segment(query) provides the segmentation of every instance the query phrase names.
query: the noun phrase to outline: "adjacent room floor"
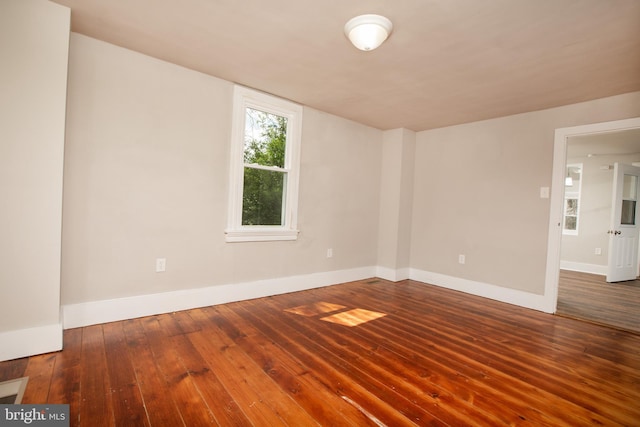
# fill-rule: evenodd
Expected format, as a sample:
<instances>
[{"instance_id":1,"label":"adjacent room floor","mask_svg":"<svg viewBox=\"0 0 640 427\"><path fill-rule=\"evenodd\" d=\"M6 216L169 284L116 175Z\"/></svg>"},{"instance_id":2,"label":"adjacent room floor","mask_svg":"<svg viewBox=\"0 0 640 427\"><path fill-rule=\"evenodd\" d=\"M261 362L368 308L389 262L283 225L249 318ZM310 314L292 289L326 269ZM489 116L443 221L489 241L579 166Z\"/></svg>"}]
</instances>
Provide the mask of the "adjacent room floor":
<instances>
[{"instance_id":1,"label":"adjacent room floor","mask_svg":"<svg viewBox=\"0 0 640 427\"><path fill-rule=\"evenodd\" d=\"M564 270L560 270L558 295L557 314L584 320L638 333L640 333L640 280L611 283L605 282L605 276Z\"/></svg>"},{"instance_id":2,"label":"adjacent room floor","mask_svg":"<svg viewBox=\"0 0 640 427\"><path fill-rule=\"evenodd\" d=\"M205 425L302 426L313 425L336 426L470 425L477 426L520 425L551 426L602 425L637 425L640 415L640 335L554 315L547 314L412 281L393 283L376 278L318 289L65 331L64 351L0 363L0 380L29 376L22 403L69 403L72 426L194 426Z\"/></svg>"}]
</instances>

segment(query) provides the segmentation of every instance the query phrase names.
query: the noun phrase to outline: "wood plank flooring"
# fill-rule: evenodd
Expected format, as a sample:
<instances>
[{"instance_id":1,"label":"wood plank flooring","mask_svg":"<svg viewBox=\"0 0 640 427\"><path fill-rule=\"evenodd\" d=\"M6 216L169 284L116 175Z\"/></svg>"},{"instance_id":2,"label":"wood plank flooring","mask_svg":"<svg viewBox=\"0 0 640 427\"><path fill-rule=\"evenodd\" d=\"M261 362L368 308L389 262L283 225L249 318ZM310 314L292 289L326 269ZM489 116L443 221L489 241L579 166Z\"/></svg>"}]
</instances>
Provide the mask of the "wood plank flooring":
<instances>
[{"instance_id":1,"label":"wood plank flooring","mask_svg":"<svg viewBox=\"0 0 640 427\"><path fill-rule=\"evenodd\" d=\"M605 276L565 270L561 270L559 280L557 314L602 324L633 332L640 333L640 280L628 281L616 283L606 283Z\"/></svg>"},{"instance_id":2,"label":"wood plank flooring","mask_svg":"<svg viewBox=\"0 0 640 427\"><path fill-rule=\"evenodd\" d=\"M521 308L412 281L392 283L377 278L313 290L64 331L64 351L0 363L0 381L25 375L31 377L22 403L69 403L72 426L280 426L410 426L488 426L511 425L558 426L599 425L640 426L640 335Z\"/></svg>"}]
</instances>

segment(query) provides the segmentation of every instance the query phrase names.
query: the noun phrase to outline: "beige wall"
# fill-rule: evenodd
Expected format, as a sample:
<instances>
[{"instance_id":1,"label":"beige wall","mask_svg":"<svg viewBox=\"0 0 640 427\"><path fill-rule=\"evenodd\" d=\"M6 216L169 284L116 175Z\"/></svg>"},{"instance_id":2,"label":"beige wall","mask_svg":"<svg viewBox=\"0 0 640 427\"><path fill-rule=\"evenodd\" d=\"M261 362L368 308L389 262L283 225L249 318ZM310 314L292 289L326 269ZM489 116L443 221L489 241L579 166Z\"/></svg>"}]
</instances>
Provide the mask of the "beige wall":
<instances>
[{"instance_id":1,"label":"beige wall","mask_svg":"<svg viewBox=\"0 0 640 427\"><path fill-rule=\"evenodd\" d=\"M410 263L411 222L413 191L413 183L415 148L415 132L404 129L395 129L383 132L383 140L381 170L382 177L380 188L380 216L378 226L378 254L377 265L379 269L379 273L390 279L397 280L408 278Z\"/></svg>"},{"instance_id":2,"label":"beige wall","mask_svg":"<svg viewBox=\"0 0 640 427\"><path fill-rule=\"evenodd\" d=\"M298 227L301 231L298 243L292 245L291 252L283 254L291 259L287 269L298 274L323 271L341 270L350 268L377 265L377 234L382 136L380 131L363 125L309 108L304 108L303 123ZM333 258L326 259L327 248L333 248Z\"/></svg>"},{"instance_id":3,"label":"beige wall","mask_svg":"<svg viewBox=\"0 0 640 427\"><path fill-rule=\"evenodd\" d=\"M0 115L0 194L3 203L0 212L0 295L0 332L59 325L60 251L62 204L62 185L69 21L70 14L67 8L42 0L3 0L0 4ZM0 354L7 350L5 342L0 342Z\"/></svg>"},{"instance_id":4,"label":"beige wall","mask_svg":"<svg viewBox=\"0 0 640 427\"><path fill-rule=\"evenodd\" d=\"M380 171L381 131L310 109L304 108L299 207L299 240L292 242L225 243L232 88L233 84L74 33L71 36L65 174L62 292L63 305L124 297L375 265ZM155 258L167 258L167 272L155 273ZM333 248L333 258L326 258L327 248Z\"/></svg>"},{"instance_id":5,"label":"beige wall","mask_svg":"<svg viewBox=\"0 0 640 427\"><path fill-rule=\"evenodd\" d=\"M411 265L415 269L537 294L544 293L549 211L549 199L540 199L540 187L550 187L553 158L554 130L559 128L640 116L640 92L546 110L417 133L416 142L416 168L414 188ZM466 254L466 265L458 264L458 254Z\"/></svg>"}]
</instances>

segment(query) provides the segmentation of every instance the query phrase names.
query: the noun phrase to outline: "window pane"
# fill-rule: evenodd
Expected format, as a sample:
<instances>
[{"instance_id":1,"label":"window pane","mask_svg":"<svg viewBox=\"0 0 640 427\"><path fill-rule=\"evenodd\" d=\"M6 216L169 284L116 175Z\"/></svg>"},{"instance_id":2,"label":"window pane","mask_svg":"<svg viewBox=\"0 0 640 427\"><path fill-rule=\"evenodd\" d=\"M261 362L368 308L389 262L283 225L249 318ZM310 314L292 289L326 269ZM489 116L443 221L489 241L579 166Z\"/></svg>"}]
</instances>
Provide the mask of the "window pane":
<instances>
[{"instance_id":1,"label":"window pane","mask_svg":"<svg viewBox=\"0 0 640 427\"><path fill-rule=\"evenodd\" d=\"M637 183L638 177L633 175L626 175L625 173L623 183L623 196L621 218L621 224L630 225L635 225L636 200L637 198Z\"/></svg>"},{"instance_id":2,"label":"window pane","mask_svg":"<svg viewBox=\"0 0 640 427\"><path fill-rule=\"evenodd\" d=\"M621 224L628 225L635 225L635 221L636 201L632 200L623 200L622 205L621 220Z\"/></svg>"},{"instance_id":3,"label":"window pane","mask_svg":"<svg viewBox=\"0 0 640 427\"><path fill-rule=\"evenodd\" d=\"M285 153L287 122L287 118L273 114L264 112L246 107L245 128L244 153L244 162L247 164L257 164L265 166L274 166L283 168L285 164Z\"/></svg>"},{"instance_id":4,"label":"window pane","mask_svg":"<svg viewBox=\"0 0 640 427\"><path fill-rule=\"evenodd\" d=\"M286 173L281 172L277 172L245 167L244 172L244 184L242 218L242 225L283 225L283 220L282 216Z\"/></svg>"},{"instance_id":5,"label":"window pane","mask_svg":"<svg viewBox=\"0 0 640 427\"><path fill-rule=\"evenodd\" d=\"M565 224L564 229L567 230L576 230L577 228L577 217L573 216L566 216L565 219Z\"/></svg>"},{"instance_id":6,"label":"window pane","mask_svg":"<svg viewBox=\"0 0 640 427\"><path fill-rule=\"evenodd\" d=\"M578 200L576 199L567 199L566 202L566 210L565 215L577 216L577 212Z\"/></svg>"},{"instance_id":7,"label":"window pane","mask_svg":"<svg viewBox=\"0 0 640 427\"><path fill-rule=\"evenodd\" d=\"M623 193L622 198L628 200L636 200L637 196L637 181L638 177L633 175L626 175L625 173L623 183Z\"/></svg>"},{"instance_id":8,"label":"window pane","mask_svg":"<svg viewBox=\"0 0 640 427\"><path fill-rule=\"evenodd\" d=\"M567 165L567 169L565 179L565 185L566 187L578 189L580 185L581 176L582 170L582 165L575 164L573 165Z\"/></svg>"}]
</instances>

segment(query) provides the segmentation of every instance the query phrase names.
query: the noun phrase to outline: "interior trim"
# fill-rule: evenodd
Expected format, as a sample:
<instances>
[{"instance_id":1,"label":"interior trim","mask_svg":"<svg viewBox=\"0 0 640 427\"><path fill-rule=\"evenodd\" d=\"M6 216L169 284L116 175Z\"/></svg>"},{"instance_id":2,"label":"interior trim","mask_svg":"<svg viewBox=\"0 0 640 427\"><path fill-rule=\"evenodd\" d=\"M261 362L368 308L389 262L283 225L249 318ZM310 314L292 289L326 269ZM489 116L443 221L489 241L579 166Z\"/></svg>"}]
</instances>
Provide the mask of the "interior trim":
<instances>
[{"instance_id":1,"label":"interior trim","mask_svg":"<svg viewBox=\"0 0 640 427\"><path fill-rule=\"evenodd\" d=\"M0 361L4 361L61 350L63 345L63 331L61 323L10 331L0 332Z\"/></svg>"},{"instance_id":2,"label":"interior trim","mask_svg":"<svg viewBox=\"0 0 640 427\"><path fill-rule=\"evenodd\" d=\"M570 137L640 128L640 117L626 119L555 129L551 194L549 218L545 287L546 305L551 308L549 312L555 313L557 306L561 251L562 231L561 227L564 197L564 182L566 171L566 158L567 142Z\"/></svg>"},{"instance_id":3,"label":"interior trim","mask_svg":"<svg viewBox=\"0 0 640 427\"><path fill-rule=\"evenodd\" d=\"M153 315L269 296L321 287L374 277L376 272L375 266L317 273L233 284L226 284L208 287L112 299L65 305L62 308L64 329L80 327Z\"/></svg>"},{"instance_id":4,"label":"interior trim","mask_svg":"<svg viewBox=\"0 0 640 427\"><path fill-rule=\"evenodd\" d=\"M560 269L593 274L602 275L607 275L607 266L603 265L591 264L567 261L560 260Z\"/></svg>"},{"instance_id":5,"label":"interior trim","mask_svg":"<svg viewBox=\"0 0 640 427\"><path fill-rule=\"evenodd\" d=\"M411 269L410 278L414 280L454 290L511 304L548 313L552 312L545 296L499 286L426 271L421 270Z\"/></svg>"}]
</instances>

